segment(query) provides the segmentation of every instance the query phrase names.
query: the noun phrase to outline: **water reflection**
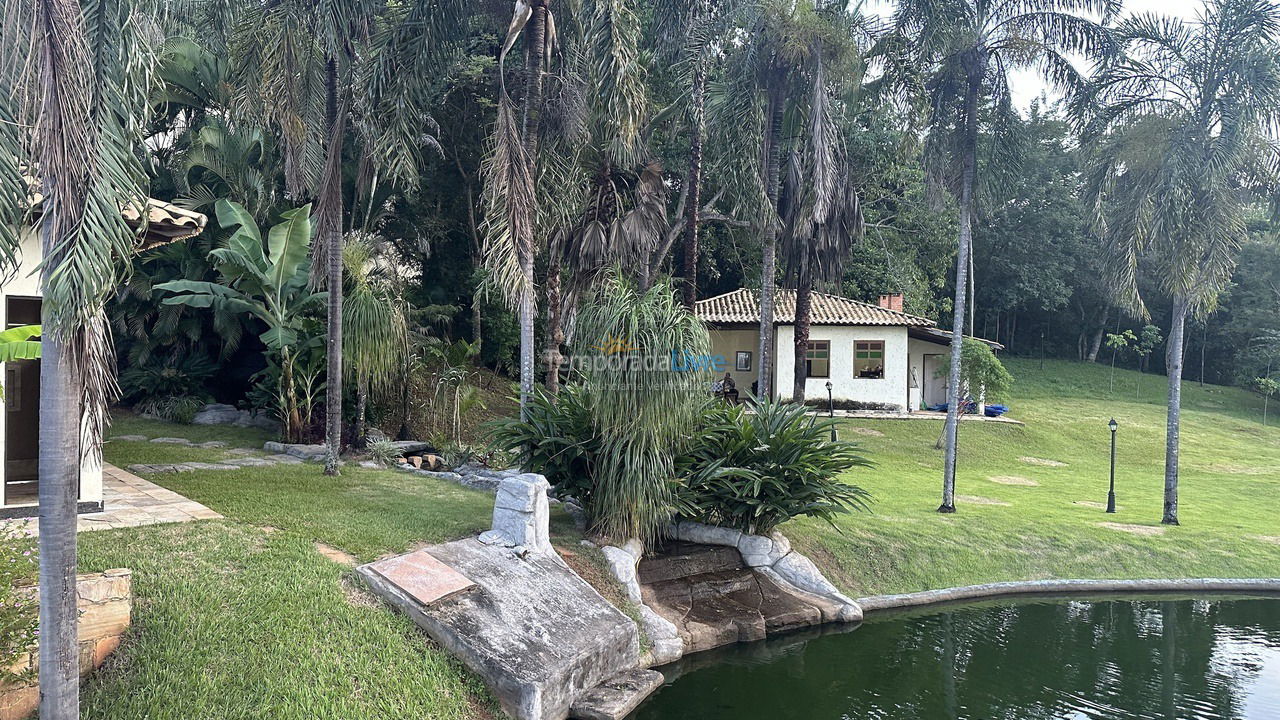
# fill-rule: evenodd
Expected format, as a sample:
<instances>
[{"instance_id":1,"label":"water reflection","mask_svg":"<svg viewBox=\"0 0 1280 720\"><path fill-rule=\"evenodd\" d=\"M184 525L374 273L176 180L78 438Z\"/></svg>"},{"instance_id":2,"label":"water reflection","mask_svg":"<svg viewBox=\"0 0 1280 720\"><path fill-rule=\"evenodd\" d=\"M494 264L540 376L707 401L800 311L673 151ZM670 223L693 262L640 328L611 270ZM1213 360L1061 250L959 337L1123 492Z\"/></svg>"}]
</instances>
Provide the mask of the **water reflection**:
<instances>
[{"instance_id":1,"label":"water reflection","mask_svg":"<svg viewBox=\"0 0 1280 720\"><path fill-rule=\"evenodd\" d=\"M1269 720L1280 719L1280 599L1201 599L1084 601L963 607L947 611L879 619L846 631L798 635L696 655L666 669L670 683L636 712L634 720L793 718L831 719L1110 720L1114 719Z\"/></svg>"}]
</instances>

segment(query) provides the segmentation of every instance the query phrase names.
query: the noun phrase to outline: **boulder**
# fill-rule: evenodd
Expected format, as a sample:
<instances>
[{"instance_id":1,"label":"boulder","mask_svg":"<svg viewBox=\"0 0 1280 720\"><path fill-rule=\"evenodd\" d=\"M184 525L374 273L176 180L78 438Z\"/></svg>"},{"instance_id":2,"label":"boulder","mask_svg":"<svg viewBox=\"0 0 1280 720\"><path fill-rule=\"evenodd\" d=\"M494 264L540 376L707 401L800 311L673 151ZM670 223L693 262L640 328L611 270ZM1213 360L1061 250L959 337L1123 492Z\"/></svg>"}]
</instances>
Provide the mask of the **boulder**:
<instances>
[{"instance_id":1,"label":"boulder","mask_svg":"<svg viewBox=\"0 0 1280 720\"><path fill-rule=\"evenodd\" d=\"M165 444L188 445L193 445L189 439L177 437L158 437L151 440L152 443Z\"/></svg>"},{"instance_id":2,"label":"boulder","mask_svg":"<svg viewBox=\"0 0 1280 720\"><path fill-rule=\"evenodd\" d=\"M392 443L401 454L406 456L421 453L425 451L434 451L434 449L429 443L418 441L410 440L408 441L396 441Z\"/></svg>"},{"instance_id":3,"label":"boulder","mask_svg":"<svg viewBox=\"0 0 1280 720\"><path fill-rule=\"evenodd\" d=\"M634 603L642 603L641 594L636 572L637 559L624 549L612 546L603 546L601 550L614 577L623 587L628 599Z\"/></svg>"},{"instance_id":4,"label":"boulder","mask_svg":"<svg viewBox=\"0 0 1280 720\"><path fill-rule=\"evenodd\" d=\"M233 406L219 403L211 403L195 414L191 421L192 425L215 425L234 424L240 419L241 411Z\"/></svg>"},{"instance_id":5,"label":"boulder","mask_svg":"<svg viewBox=\"0 0 1280 720\"><path fill-rule=\"evenodd\" d=\"M434 471L441 471L446 469L445 461L441 456L434 454L427 454L422 457L423 465L428 469Z\"/></svg>"},{"instance_id":6,"label":"boulder","mask_svg":"<svg viewBox=\"0 0 1280 720\"><path fill-rule=\"evenodd\" d=\"M408 462L415 468L422 468L423 464L423 457L416 455L407 457Z\"/></svg>"}]
</instances>

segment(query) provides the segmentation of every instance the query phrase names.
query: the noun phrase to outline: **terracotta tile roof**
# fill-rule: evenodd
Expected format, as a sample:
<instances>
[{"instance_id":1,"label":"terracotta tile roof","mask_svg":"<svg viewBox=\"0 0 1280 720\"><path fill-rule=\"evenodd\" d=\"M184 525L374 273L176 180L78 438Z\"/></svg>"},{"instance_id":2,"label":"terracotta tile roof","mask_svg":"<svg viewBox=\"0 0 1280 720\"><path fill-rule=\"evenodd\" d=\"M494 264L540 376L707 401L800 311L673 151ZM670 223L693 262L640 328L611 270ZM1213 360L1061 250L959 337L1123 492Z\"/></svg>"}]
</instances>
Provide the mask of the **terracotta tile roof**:
<instances>
[{"instance_id":1,"label":"terracotta tile roof","mask_svg":"<svg viewBox=\"0 0 1280 720\"><path fill-rule=\"evenodd\" d=\"M853 325L932 327L936 324L929 319L829 294L813 292L811 322L815 325ZM695 314L707 323L759 323L758 290L740 289L728 293L698 301L695 306ZM775 292L774 322L785 324L793 323L795 319L795 290L779 288Z\"/></svg>"},{"instance_id":2,"label":"terracotta tile roof","mask_svg":"<svg viewBox=\"0 0 1280 720\"><path fill-rule=\"evenodd\" d=\"M139 240L138 248L139 252L198 235L205 229L208 219L204 214L182 208L174 204L148 197L146 201L147 224L145 232ZM29 190L28 204L38 213L38 207L45 197L39 192L37 178L24 174ZM140 209L134 206L126 206L121 209L121 216L135 229L140 223Z\"/></svg>"}]
</instances>

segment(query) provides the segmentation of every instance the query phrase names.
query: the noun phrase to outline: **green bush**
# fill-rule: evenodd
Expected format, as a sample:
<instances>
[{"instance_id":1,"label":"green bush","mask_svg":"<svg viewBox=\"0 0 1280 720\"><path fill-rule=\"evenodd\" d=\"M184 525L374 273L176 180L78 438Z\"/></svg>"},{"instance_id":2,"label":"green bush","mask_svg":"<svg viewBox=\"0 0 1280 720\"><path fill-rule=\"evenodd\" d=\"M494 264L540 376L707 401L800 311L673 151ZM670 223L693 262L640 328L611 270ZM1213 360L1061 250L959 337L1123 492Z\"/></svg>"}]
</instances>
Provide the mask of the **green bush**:
<instances>
[{"instance_id":1,"label":"green bush","mask_svg":"<svg viewBox=\"0 0 1280 720\"><path fill-rule=\"evenodd\" d=\"M672 447L676 471L669 481L676 490L675 510L684 518L761 534L796 516L814 516L830 522L837 514L865 508L870 495L860 488L840 481L839 476L851 468L870 465L853 442L830 442L832 420L815 419L804 406L765 399L751 408L708 403L702 411L698 431L686 440L685 447ZM559 497L575 497L590 514L596 499L596 474L602 442L593 429L584 401L588 393L579 385L570 385L554 397L537 389L523 420L510 418L498 421L491 427L494 444L515 454L524 468L545 475Z\"/></svg>"},{"instance_id":2,"label":"green bush","mask_svg":"<svg viewBox=\"0 0 1280 720\"><path fill-rule=\"evenodd\" d=\"M395 443L387 439L383 439L368 443L366 451L373 461L383 466L391 466L397 463L397 459L402 457L403 453Z\"/></svg>"},{"instance_id":3,"label":"green bush","mask_svg":"<svg viewBox=\"0 0 1280 720\"><path fill-rule=\"evenodd\" d=\"M585 403L587 392L583 386L575 384L564 387L556 397L537 387L526 409L526 419L506 418L494 422L490 427L491 441L495 447L514 456L516 464L525 469L545 475L558 497L574 497L584 508L591 509L594 496L594 466L600 447L600 440L594 429Z\"/></svg>"},{"instance_id":4,"label":"green bush","mask_svg":"<svg viewBox=\"0 0 1280 720\"><path fill-rule=\"evenodd\" d=\"M9 680L25 679L25 675L16 675L10 671L21 656L31 650L37 638L38 609L36 599L29 586L35 581L38 566L35 541L13 528L7 529L0 528L0 686Z\"/></svg>"},{"instance_id":5,"label":"green bush","mask_svg":"<svg viewBox=\"0 0 1280 720\"><path fill-rule=\"evenodd\" d=\"M677 476L682 480L677 499L682 517L762 535L793 517L804 516L819 517L831 523L836 515L866 508L869 495L863 488L840 481L839 476L852 468L870 465L853 442L831 442L832 420L813 418L804 406L767 399L750 406L711 407L704 416L703 426L690 451L676 459Z\"/></svg>"},{"instance_id":6,"label":"green bush","mask_svg":"<svg viewBox=\"0 0 1280 720\"><path fill-rule=\"evenodd\" d=\"M204 396L176 395L162 397L148 398L135 404L135 411L145 415L152 415L167 421L183 424L191 424L196 414L205 407L208 401Z\"/></svg>"}]
</instances>

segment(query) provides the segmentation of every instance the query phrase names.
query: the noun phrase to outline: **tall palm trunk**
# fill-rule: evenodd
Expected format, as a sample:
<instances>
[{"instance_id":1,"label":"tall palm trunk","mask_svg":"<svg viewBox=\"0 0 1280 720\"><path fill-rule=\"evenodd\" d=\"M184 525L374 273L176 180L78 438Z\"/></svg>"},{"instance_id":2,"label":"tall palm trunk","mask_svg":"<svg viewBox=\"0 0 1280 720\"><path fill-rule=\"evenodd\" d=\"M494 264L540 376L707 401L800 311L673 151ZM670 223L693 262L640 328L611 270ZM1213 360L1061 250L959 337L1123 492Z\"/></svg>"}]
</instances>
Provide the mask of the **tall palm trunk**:
<instances>
[{"instance_id":1,"label":"tall palm trunk","mask_svg":"<svg viewBox=\"0 0 1280 720\"><path fill-rule=\"evenodd\" d=\"M961 407L961 362L964 334L967 284L972 240L972 222L974 210L974 188L976 181L976 162L978 125L977 116L978 100L985 60L978 66L978 59L971 59L975 66L968 74L968 84L965 101L965 125L962 150L963 160L960 194L960 210L953 319L953 335L950 347L950 362L947 394L948 408L944 431L945 446L943 500L937 512L954 514L955 468L957 448L957 436Z\"/></svg>"},{"instance_id":2,"label":"tall palm trunk","mask_svg":"<svg viewBox=\"0 0 1280 720\"><path fill-rule=\"evenodd\" d=\"M780 170L783 106L780 89L771 88L769 94L768 121L764 150L764 167L766 192L770 207L765 214L767 223L763 233L763 250L761 280L757 392L760 397L772 397L771 383L773 366L774 299L776 268L777 220L775 216L780 192Z\"/></svg>"},{"instance_id":3,"label":"tall palm trunk","mask_svg":"<svg viewBox=\"0 0 1280 720\"><path fill-rule=\"evenodd\" d=\"M367 413L368 379L367 373L362 370L358 370L357 381L357 399L356 414L353 438L353 445L361 451L367 447L367 424L366 417Z\"/></svg>"},{"instance_id":4,"label":"tall palm trunk","mask_svg":"<svg viewBox=\"0 0 1280 720\"><path fill-rule=\"evenodd\" d=\"M543 91L543 65L546 54L546 34L547 0L535 0L529 27L528 60L526 71L526 88L523 112L523 132L526 151L530 164L536 163ZM528 402L533 392L535 365L534 336L534 278L533 247L529 243L519 251L524 288L519 299L518 312L520 327L520 398L522 417L525 417ZM530 168L530 174L536 179L536 168Z\"/></svg>"},{"instance_id":5,"label":"tall palm trunk","mask_svg":"<svg viewBox=\"0 0 1280 720\"><path fill-rule=\"evenodd\" d=\"M1166 359L1168 382L1168 393L1164 499L1162 523L1175 525L1179 524L1178 515L1179 451L1181 381L1184 361L1183 356L1186 317L1188 313L1188 303L1185 297L1174 297L1171 326L1166 352Z\"/></svg>"},{"instance_id":6,"label":"tall palm trunk","mask_svg":"<svg viewBox=\"0 0 1280 720\"><path fill-rule=\"evenodd\" d=\"M43 0L35 5L33 19L44 36L36 62L39 69L40 113L36 129L40 139L40 171L51 199L40 222L43 265L41 283L45 302L42 308L42 359L40 368L38 487L39 541L39 645L40 717L50 720L73 720L79 716L76 576L77 566L76 515L81 463L83 400L85 394L86 328L54 313L55 277L66 269L59 264L65 242L78 240L73 235L83 216L91 161L83 152L91 143L92 111L77 66L89 52L79 3L74 0Z\"/></svg>"},{"instance_id":7,"label":"tall palm trunk","mask_svg":"<svg viewBox=\"0 0 1280 720\"><path fill-rule=\"evenodd\" d=\"M704 62L700 57L695 64L693 78L690 112L690 144L688 181L688 194L686 210L685 242L682 266L683 283L682 288L682 298L684 306L692 311L697 299L697 269L699 253L699 216L701 200L703 137L705 130L706 71Z\"/></svg>"},{"instance_id":8,"label":"tall palm trunk","mask_svg":"<svg viewBox=\"0 0 1280 720\"><path fill-rule=\"evenodd\" d=\"M563 359L561 348L565 339L562 320L561 273L561 261L559 252L551 252L548 261L545 295L547 304L546 353L547 368L545 384L549 393L557 395L559 387L559 372Z\"/></svg>"},{"instance_id":9,"label":"tall palm trunk","mask_svg":"<svg viewBox=\"0 0 1280 720\"><path fill-rule=\"evenodd\" d=\"M57 333L46 333L43 339L40 379L40 436L38 470L39 534L39 619L41 635L39 650L39 675L41 690L40 717L70 720L78 716L77 594L76 587L77 557L77 501L81 466L82 414L81 397L83 382L81 368L77 366L73 345ZM45 253L51 253L53 238L46 238ZM50 269L45 269L46 284Z\"/></svg>"},{"instance_id":10,"label":"tall palm trunk","mask_svg":"<svg viewBox=\"0 0 1280 720\"><path fill-rule=\"evenodd\" d=\"M318 202L318 238L325 248L327 303L327 358L325 403L326 411L326 452L324 474L334 476L339 474L339 460L342 444L342 407L343 393L342 370L342 312L343 298L342 275L342 223L343 209L341 160L346 110L339 105L336 61L331 57L327 64L327 103L328 143L325 167Z\"/></svg>"},{"instance_id":11,"label":"tall palm trunk","mask_svg":"<svg viewBox=\"0 0 1280 720\"><path fill-rule=\"evenodd\" d=\"M807 368L806 360L810 331L812 284L812 276L807 261L798 276L795 303L793 397L794 403L804 403L806 394Z\"/></svg>"}]
</instances>

